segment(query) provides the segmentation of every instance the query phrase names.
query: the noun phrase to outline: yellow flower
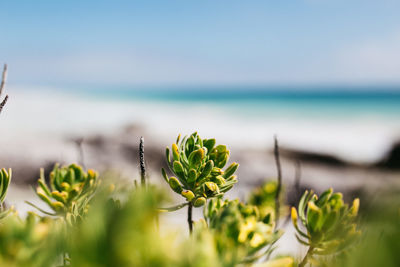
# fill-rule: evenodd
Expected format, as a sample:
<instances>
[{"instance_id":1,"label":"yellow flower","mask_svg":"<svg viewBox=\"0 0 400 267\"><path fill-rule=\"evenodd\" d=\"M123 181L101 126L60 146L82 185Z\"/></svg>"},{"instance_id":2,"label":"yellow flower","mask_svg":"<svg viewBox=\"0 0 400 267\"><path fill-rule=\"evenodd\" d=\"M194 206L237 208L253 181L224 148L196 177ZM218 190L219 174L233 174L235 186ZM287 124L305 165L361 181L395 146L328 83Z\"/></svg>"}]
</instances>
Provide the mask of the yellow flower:
<instances>
[{"instance_id":1,"label":"yellow flower","mask_svg":"<svg viewBox=\"0 0 400 267\"><path fill-rule=\"evenodd\" d=\"M297 211L295 207L292 207L291 211L291 215L292 221L295 226L297 226L297 224L298 216Z\"/></svg>"},{"instance_id":2,"label":"yellow flower","mask_svg":"<svg viewBox=\"0 0 400 267\"><path fill-rule=\"evenodd\" d=\"M265 238L259 233L255 233L250 241L250 246L254 248L255 248L259 246L265 242Z\"/></svg>"},{"instance_id":3,"label":"yellow flower","mask_svg":"<svg viewBox=\"0 0 400 267\"><path fill-rule=\"evenodd\" d=\"M257 223L255 218L253 217L246 219L245 223L241 225L239 234L238 239L239 242L244 243L246 240L250 232L251 233L255 228Z\"/></svg>"}]
</instances>

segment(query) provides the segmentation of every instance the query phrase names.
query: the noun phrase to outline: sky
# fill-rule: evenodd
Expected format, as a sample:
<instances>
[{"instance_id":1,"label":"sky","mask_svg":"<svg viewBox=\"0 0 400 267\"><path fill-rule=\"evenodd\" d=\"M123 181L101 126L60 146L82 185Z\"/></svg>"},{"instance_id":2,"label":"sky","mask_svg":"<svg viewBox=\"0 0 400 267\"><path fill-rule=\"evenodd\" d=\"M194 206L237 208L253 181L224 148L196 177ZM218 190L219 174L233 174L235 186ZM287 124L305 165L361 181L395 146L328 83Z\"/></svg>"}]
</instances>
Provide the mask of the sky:
<instances>
[{"instance_id":1,"label":"sky","mask_svg":"<svg viewBox=\"0 0 400 267\"><path fill-rule=\"evenodd\" d=\"M301 84L390 85L400 85L400 0L291 0L271 1L267 0L225 1L210 0L194 1L187 0L105 1L90 1L0 0L0 63L7 63L9 67L9 83L31 85L37 84L59 86L80 84L103 85L192 85L211 84L215 85L264 84L296 85Z\"/></svg>"}]
</instances>

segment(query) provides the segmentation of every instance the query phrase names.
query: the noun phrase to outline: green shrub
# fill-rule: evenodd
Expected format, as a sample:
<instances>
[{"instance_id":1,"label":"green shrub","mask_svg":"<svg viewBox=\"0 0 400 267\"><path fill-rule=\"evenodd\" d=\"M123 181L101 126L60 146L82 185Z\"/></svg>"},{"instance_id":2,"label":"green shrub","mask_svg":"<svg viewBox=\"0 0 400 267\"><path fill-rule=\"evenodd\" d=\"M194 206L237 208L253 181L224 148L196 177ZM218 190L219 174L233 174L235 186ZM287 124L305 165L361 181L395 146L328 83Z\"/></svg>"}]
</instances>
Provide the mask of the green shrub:
<instances>
[{"instance_id":1,"label":"green shrub","mask_svg":"<svg viewBox=\"0 0 400 267\"><path fill-rule=\"evenodd\" d=\"M283 232L275 229L274 221L271 220L271 214L261 217L257 206L242 203L238 200L229 201L229 200L222 201L221 199L211 199L204 211L204 215L206 224L210 230L214 239L221 262L226 266L234 266L240 263L250 263L254 262L260 258L268 255L272 252L271 245L275 243Z\"/></svg>"},{"instance_id":2,"label":"green shrub","mask_svg":"<svg viewBox=\"0 0 400 267\"><path fill-rule=\"evenodd\" d=\"M58 215L64 216L67 220L71 224L82 217L87 212L88 204L98 185L98 174L92 170L89 170L85 173L80 166L73 164L59 168L57 163L50 174L49 183L49 187L46 183L43 170L38 181L38 186L35 193Z\"/></svg>"},{"instance_id":3,"label":"green shrub","mask_svg":"<svg viewBox=\"0 0 400 267\"><path fill-rule=\"evenodd\" d=\"M87 216L72 232L72 239L70 251L72 266L133 266L138 267L143 266L182 266L197 267L218 266L218 262L215 256L213 248L209 246L207 238L194 243L191 239L183 241L177 234L167 230L162 236L157 229L158 208L163 202L164 196L160 191L150 187L145 190L140 188L120 194L121 200L111 198L104 191L97 196Z\"/></svg>"},{"instance_id":4,"label":"green shrub","mask_svg":"<svg viewBox=\"0 0 400 267\"><path fill-rule=\"evenodd\" d=\"M291 213L293 224L297 232L296 237L299 242L309 247L308 253L299 266L304 266L309 259L314 255L325 255L339 253L352 244L361 233L360 231L356 230L356 220L359 207L359 198L355 199L351 207L344 203L341 193L333 193L332 188L322 193L319 197L311 191L306 191L301 198L298 208L299 212L293 207ZM302 231L298 224L298 215L302 224L305 228L307 232Z\"/></svg>"},{"instance_id":5,"label":"green shrub","mask_svg":"<svg viewBox=\"0 0 400 267\"><path fill-rule=\"evenodd\" d=\"M169 178L164 169L162 169L162 173L165 180L170 186L173 191L185 197L186 201L196 207L200 207L204 205L209 198L221 196L233 187L237 180L234 174L238 167L238 163L233 163L223 171L223 169L229 159L230 152L225 145L216 145L215 139L201 139L197 132L180 140L180 136L177 137L176 143L172 144L172 161L170 150L167 146L166 153L167 162L171 171L176 175Z\"/></svg>"},{"instance_id":6,"label":"green shrub","mask_svg":"<svg viewBox=\"0 0 400 267\"><path fill-rule=\"evenodd\" d=\"M250 194L249 198L248 203L257 207L260 213L260 216L264 217L269 214L271 216L271 220L275 220L275 208L276 202L275 204L276 198L278 185L277 181L268 181L263 184L253 189ZM288 206L284 205L281 205L280 210L280 217L284 216L288 214ZM279 196L280 203L284 203L284 196L283 191Z\"/></svg>"},{"instance_id":7,"label":"green shrub","mask_svg":"<svg viewBox=\"0 0 400 267\"><path fill-rule=\"evenodd\" d=\"M12 171L10 168L8 171L4 168L0 170L0 219L1 219L7 216L12 210L13 209L5 209L4 206L4 202L7 192L11 179L12 175Z\"/></svg>"},{"instance_id":8,"label":"green shrub","mask_svg":"<svg viewBox=\"0 0 400 267\"><path fill-rule=\"evenodd\" d=\"M21 219L16 213L12 213L3 220L0 227L0 266L35 266L39 267L44 266L54 266L59 258L59 253L61 253L57 241L62 240L63 232L61 231L62 225L59 220L46 217L40 217L30 211L25 219Z\"/></svg>"}]
</instances>

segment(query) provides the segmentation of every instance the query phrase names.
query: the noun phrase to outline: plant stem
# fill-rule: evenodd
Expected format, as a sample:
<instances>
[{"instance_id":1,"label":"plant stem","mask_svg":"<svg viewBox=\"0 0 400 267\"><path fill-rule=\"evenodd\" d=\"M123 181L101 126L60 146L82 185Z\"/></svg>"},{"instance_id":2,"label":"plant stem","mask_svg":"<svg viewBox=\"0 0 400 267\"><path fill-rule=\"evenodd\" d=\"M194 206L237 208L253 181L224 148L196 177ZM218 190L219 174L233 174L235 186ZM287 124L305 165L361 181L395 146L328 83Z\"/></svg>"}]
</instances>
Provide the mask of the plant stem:
<instances>
[{"instance_id":1,"label":"plant stem","mask_svg":"<svg viewBox=\"0 0 400 267\"><path fill-rule=\"evenodd\" d=\"M2 75L2 79L0 85L0 97L2 93L5 86L6 81L7 77L7 64L4 64L3 72ZM0 104L0 113L7 102L8 100L8 95L6 95L4 99Z\"/></svg>"},{"instance_id":2,"label":"plant stem","mask_svg":"<svg viewBox=\"0 0 400 267\"><path fill-rule=\"evenodd\" d=\"M299 265L297 266L302 267L303 267L307 264L308 258L312 256L314 248L313 246L310 246L307 252L307 253Z\"/></svg>"},{"instance_id":3,"label":"plant stem","mask_svg":"<svg viewBox=\"0 0 400 267\"><path fill-rule=\"evenodd\" d=\"M4 99L0 104L0 113L7 102L8 100L8 95L6 95Z\"/></svg>"},{"instance_id":4,"label":"plant stem","mask_svg":"<svg viewBox=\"0 0 400 267\"><path fill-rule=\"evenodd\" d=\"M301 196L300 184L301 176L301 166L300 161L296 161L295 168L295 182L294 184L296 197L295 195L296 202L297 200L298 202Z\"/></svg>"},{"instance_id":5,"label":"plant stem","mask_svg":"<svg viewBox=\"0 0 400 267\"><path fill-rule=\"evenodd\" d=\"M63 266L67 266L67 251L64 251L63 254ZM67 221L66 217L67 219L67 214L65 213L63 217L65 225L66 225L66 229L68 229L68 225Z\"/></svg>"},{"instance_id":6,"label":"plant stem","mask_svg":"<svg viewBox=\"0 0 400 267\"><path fill-rule=\"evenodd\" d=\"M192 209L193 207L191 202L189 202L188 209L188 216L187 220L188 222L190 235L192 233L193 229L192 213Z\"/></svg>"},{"instance_id":7,"label":"plant stem","mask_svg":"<svg viewBox=\"0 0 400 267\"><path fill-rule=\"evenodd\" d=\"M142 137L140 138L139 153L140 166L141 174L141 185L144 187L146 183L146 172L144 156L144 138Z\"/></svg>"},{"instance_id":8,"label":"plant stem","mask_svg":"<svg viewBox=\"0 0 400 267\"><path fill-rule=\"evenodd\" d=\"M276 135L274 137L274 153L277 169L277 183L278 181L277 188L275 198L275 226L277 227L278 225L280 209L280 198L282 179L282 173L280 160L279 155L279 150L278 141Z\"/></svg>"},{"instance_id":9,"label":"plant stem","mask_svg":"<svg viewBox=\"0 0 400 267\"><path fill-rule=\"evenodd\" d=\"M76 145L78 153L79 158L79 162L82 167L86 170L85 159L83 148L83 138L76 138L74 141Z\"/></svg>"},{"instance_id":10,"label":"plant stem","mask_svg":"<svg viewBox=\"0 0 400 267\"><path fill-rule=\"evenodd\" d=\"M7 64L4 64L3 68L2 79L0 85L0 97L2 93L5 86L5 85L7 78Z\"/></svg>"}]
</instances>

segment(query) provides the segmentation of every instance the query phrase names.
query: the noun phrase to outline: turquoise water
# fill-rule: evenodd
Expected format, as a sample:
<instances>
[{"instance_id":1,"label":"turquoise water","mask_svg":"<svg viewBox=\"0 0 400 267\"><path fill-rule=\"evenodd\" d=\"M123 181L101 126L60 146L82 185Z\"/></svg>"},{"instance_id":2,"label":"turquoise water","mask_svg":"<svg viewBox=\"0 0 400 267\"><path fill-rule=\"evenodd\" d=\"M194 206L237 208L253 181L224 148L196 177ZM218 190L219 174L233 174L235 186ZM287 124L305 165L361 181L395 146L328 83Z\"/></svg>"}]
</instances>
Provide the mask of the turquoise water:
<instances>
[{"instance_id":1,"label":"turquoise water","mask_svg":"<svg viewBox=\"0 0 400 267\"><path fill-rule=\"evenodd\" d=\"M361 88L330 87L312 88L311 89L295 87L276 88L250 87L246 88L234 87L182 87L168 88L153 88L131 89L127 88L115 89L107 89L101 88L76 90L81 94L102 99L104 98L123 101L133 101L152 102L191 107L196 106L205 106L210 108L221 109L244 116L276 116L293 117L293 116L346 118L369 117L387 118L393 120L400 118L400 88L373 88L369 87Z\"/></svg>"},{"instance_id":2,"label":"turquoise water","mask_svg":"<svg viewBox=\"0 0 400 267\"><path fill-rule=\"evenodd\" d=\"M278 135L282 144L287 147L327 153L358 162L372 162L382 156L393 143L400 139L400 91L377 89L349 90L345 88L312 90L288 89L280 90L253 88L242 89L238 88L149 88L145 90L125 88L82 88L69 87L68 90L51 88L47 91L39 92L34 88L21 89L21 93L14 96L2 118L2 127L24 133L30 128L36 132L67 133L78 131L83 134L88 133L110 133L129 125L137 125L146 129L160 140L167 142L174 139L178 133L186 134L196 131L201 132L203 136L212 136L236 147L267 148L271 146L274 135Z\"/></svg>"}]
</instances>

